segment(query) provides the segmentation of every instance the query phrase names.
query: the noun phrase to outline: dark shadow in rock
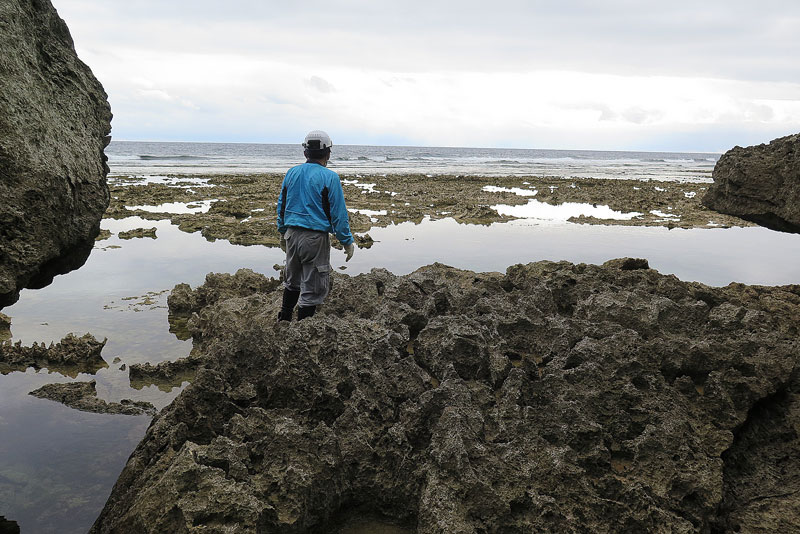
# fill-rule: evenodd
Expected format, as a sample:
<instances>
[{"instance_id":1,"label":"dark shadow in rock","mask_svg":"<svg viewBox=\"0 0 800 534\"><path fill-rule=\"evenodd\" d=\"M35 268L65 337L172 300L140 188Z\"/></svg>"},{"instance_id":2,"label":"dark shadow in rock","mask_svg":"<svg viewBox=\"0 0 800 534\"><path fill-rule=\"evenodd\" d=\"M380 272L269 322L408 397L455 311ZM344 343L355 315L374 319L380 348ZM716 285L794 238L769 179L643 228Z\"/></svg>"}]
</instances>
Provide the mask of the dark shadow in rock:
<instances>
[{"instance_id":1,"label":"dark shadow in rock","mask_svg":"<svg viewBox=\"0 0 800 534\"><path fill-rule=\"evenodd\" d=\"M320 528L320 534L416 534L416 518L413 522L407 523L399 523L395 520L368 510L360 510L356 508L344 511L335 517L327 527Z\"/></svg>"},{"instance_id":2,"label":"dark shadow in rock","mask_svg":"<svg viewBox=\"0 0 800 534\"><path fill-rule=\"evenodd\" d=\"M790 233L800 233L800 225L794 224L782 218L771 213L742 215L741 218L772 230Z\"/></svg>"},{"instance_id":3,"label":"dark shadow in rock","mask_svg":"<svg viewBox=\"0 0 800 534\"><path fill-rule=\"evenodd\" d=\"M0 516L0 534L20 534L20 528L16 521L7 520L4 516Z\"/></svg>"},{"instance_id":4,"label":"dark shadow in rock","mask_svg":"<svg viewBox=\"0 0 800 534\"><path fill-rule=\"evenodd\" d=\"M800 381L795 380L792 388L779 390L774 394L760 401L751 409L745 422L736 432L733 444L722 456L724 462L723 479L723 501L720 507L720 519L715 526L718 532L756 532L767 518L773 532L800 532L800 467L797 462L800 452L800 393Z\"/></svg>"}]
</instances>

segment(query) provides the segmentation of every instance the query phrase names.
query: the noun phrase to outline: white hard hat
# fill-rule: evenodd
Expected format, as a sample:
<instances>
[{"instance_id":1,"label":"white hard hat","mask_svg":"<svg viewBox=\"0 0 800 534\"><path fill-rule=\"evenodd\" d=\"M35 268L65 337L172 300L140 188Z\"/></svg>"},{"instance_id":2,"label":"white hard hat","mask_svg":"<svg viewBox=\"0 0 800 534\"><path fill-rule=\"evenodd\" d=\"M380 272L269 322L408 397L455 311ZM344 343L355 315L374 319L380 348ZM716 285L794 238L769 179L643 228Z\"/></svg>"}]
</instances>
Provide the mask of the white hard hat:
<instances>
[{"instance_id":1,"label":"white hard hat","mask_svg":"<svg viewBox=\"0 0 800 534\"><path fill-rule=\"evenodd\" d=\"M332 146L332 142L329 136L326 132L319 130L308 132L302 145L305 149L318 150L329 148Z\"/></svg>"}]
</instances>

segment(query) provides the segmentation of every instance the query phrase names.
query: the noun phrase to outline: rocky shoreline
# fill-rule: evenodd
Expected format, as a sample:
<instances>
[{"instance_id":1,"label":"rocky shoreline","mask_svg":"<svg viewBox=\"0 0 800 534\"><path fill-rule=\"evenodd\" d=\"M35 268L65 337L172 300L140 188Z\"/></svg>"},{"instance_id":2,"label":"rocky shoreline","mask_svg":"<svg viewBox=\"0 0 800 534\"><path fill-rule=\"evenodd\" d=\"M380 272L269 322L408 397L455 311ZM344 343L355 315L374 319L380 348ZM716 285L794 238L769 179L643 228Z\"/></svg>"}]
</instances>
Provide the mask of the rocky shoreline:
<instances>
[{"instance_id":1,"label":"rocky shoreline","mask_svg":"<svg viewBox=\"0 0 800 534\"><path fill-rule=\"evenodd\" d=\"M435 264L401 277L380 269L354 277L336 274L332 295L316 316L300 323L275 323L281 292L276 282L246 270L233 275L212 275L199 289L177 288L170 307L191 316L187 323L202 362L195 381L155 419L121 475L92 533L182 531L201 528L209 532L334 532L343 517L381 516L420 534L447 532L729 532L794 531L800 526L800 471L795 459L800 450L800 439L793 426L800 408L798 325L800 286L762 287L734 284L718 289L656 273L644 260L622 259L601 266L545 262L512 266L504 273L473 273Z\"/></svg>"},{"instance_id":2,"label":"rocky shoreline","mask_svg":"<svg viewBox=\"0 0 800 534\"><path fill-rule=\"evenodd\" d=\"M454 176L390 175L374 176L342 177L353 230L359 247L369 247L373 242L367 233L370 228L450 217L463 224L490 224L515 219L491 208L498 205L520 206L534 200L553 206L565 203L576 203L604 206L622 213L638 212L640 216L609 219L581 216L569 220L583 224L662 226L673 228L707 228L754 225L739 218L717 213L701 205L700 200L708 188L706 183L630 180ZM104 217L115 219L137 216L149 220L169 220L185 232L200 232L207 240L225 239L233 244L278 246L280 237L275 226L275 206L283 176L276 174L255 174L251 175L220 175L173 177L172 183L147 183L144 177L110 177L111 204ZM188 210L208 204L207 212L183 213L159 212L157 206L183 202Z\"/></svg>"}]
</instances>

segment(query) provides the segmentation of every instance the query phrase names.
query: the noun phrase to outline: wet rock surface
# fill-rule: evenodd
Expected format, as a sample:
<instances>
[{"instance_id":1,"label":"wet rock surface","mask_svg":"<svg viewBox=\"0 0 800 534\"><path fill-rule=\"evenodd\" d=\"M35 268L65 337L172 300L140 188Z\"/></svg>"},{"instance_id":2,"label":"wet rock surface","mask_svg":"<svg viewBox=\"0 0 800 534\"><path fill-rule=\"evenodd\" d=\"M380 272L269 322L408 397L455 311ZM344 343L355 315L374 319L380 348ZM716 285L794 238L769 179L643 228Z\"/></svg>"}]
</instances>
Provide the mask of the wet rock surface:
<instances>
[{"instance_id":1,"label":"wet rock surface","mask_svg":"<svg viewBox=\"0 0 800 534\"><path fill-rule=\"evenodd\" d=\"M176 287L170 304L190 314L189 327L204 361L193 384L157 416L129 460L92 533L203 532L315 533L336 532L343 518L379 516L417 533L540 532L563 533L669 532L676 533L765 532L797 530L800 506L797 426L800 286L758 287L735 284L719 289L659 274L640 259L620 259L601 266L545 262L510 267L506 273L473 273L435 264L401 277L380 269L354 278L336 274L331 296L314 317L298 323L275 323L281 292L276 282L242 270L236 275L210 275L201 288Z\"/></svg>"},{"instance_id":2,"label":"wet rock surface","mask_svg":"<svg viewBox=\"0 0 800 534\"><path fill-rule=\"evenodd\" d=\"M0 286L0 307L14 303L22 287L42 287L56 275L78 267L86 260L109 200L106 177L108 171L103 151L109 140L111 114L106 94L87 66L78 59L68 29L49 1L0 0L0 18L3 22L0 34L0 188Z\"/></svg>"},{"instance_id":3,"label":"wet rock surface","mask_svg":"<svg viewBox=\"0 0 800 534\"><path fill-rule=\"evenodd\" d=\"M119 402L107 402L97 397L95 380L88 382L60 383L47 384L29 393L35 397L59 402L71 408L92 413L127 415L153 415L157 412L151 403L124 399Z\"/></svg>"},{"instance_id":4,"label":"wet rock surface","mask_svg":"<svg viewBox=\"0 0 800 534\"><path fill-rule=\"evenodd\" d=\"M719 212L736 216L776 230L800 233L800 133L774 140L767 144L743 148L738 146L724 154L716 164L713 174L714 183L702 199L704 205Z\"/></svg>"},{"instance_id":5,"label":"wet rock surface","mask_svg":"<svg viewBox=\"0 0 800 534\"><path fill-rule=\"evenodd\" d=\"M21 342L13 344L9 342L0 343L0 373L5 374L14 371L20 371L28 368L39 369L47 368L52 371L57 371L65 375L75 377L80 372L93 374L100 369L108 366L101 354L107 340L99 341L89 333L79 337L69 333L57 344L34 343L30 346L23 346Z\"/></svg>"}]
</instances>

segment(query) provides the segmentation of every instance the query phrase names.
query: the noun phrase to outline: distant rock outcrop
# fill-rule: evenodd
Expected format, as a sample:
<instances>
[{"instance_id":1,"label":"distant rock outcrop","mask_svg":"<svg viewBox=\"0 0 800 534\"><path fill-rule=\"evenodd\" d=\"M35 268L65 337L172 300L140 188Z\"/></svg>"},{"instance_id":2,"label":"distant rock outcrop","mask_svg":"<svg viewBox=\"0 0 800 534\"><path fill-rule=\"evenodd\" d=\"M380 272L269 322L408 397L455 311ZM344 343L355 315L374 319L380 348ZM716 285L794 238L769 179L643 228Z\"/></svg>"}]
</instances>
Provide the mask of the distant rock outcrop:
<instances>
[{"instance_id":1,"label":"distant rock outcrop","mask_svg":"<svg viewBox=\"0 0 800 534\"><path fill-rule=\"evenodd\" d=\"M716 211L745 219L775 230L794 232L800 232L800 133L774 140L770 143L744 148L736 147L724 154L717 163L713 172L714 183L709 188L702 200L702 204Z\"/></svg>"},{"instance_id":2,"label":"distant rock outcrop","mask_svg":"<svg viewBox=\"0 0 800 534\"><path fill-rule=\"evenodd\" d=\"M0 200L0 307L13 303L22 287L40 287L50 282L53 276L82 265L92 248L102 215L108 205L109 195L106 180L108 169L103 151L109 140L111 114L106 94L87 66L78 59L67 27L48 0L0 0Z\"/></svg>"},{"instance_id":3,"label":"distant rock outcrop","mask_svg":"<svg viewBox=\"0 0 800 534\"><path fill-rule=\"evenodd\" d=\"M282 293L276 282L242 270L234 276L210 276L202 288L178 287L170 306L191 315L189 325L204 363L194 382L157 416L130 458L92 532L96 534L176 532L330 533L349 515L389 518L419 534L447 533L796 532L800 529L800 437L797 430L800 413L799 328L800 286L773 288L738 285L714 288L657 273L643 260L625 259L600 266L545 262L510 267L505 274L463 271L436 264L401 277L380 269L354 277L336 275L330 298L313 318L291 323L275 321Z\"/></svg>"}]
</instances>

